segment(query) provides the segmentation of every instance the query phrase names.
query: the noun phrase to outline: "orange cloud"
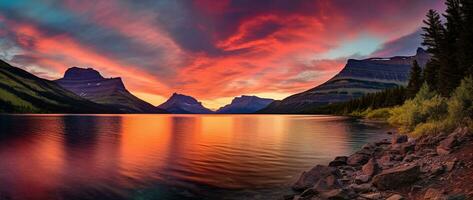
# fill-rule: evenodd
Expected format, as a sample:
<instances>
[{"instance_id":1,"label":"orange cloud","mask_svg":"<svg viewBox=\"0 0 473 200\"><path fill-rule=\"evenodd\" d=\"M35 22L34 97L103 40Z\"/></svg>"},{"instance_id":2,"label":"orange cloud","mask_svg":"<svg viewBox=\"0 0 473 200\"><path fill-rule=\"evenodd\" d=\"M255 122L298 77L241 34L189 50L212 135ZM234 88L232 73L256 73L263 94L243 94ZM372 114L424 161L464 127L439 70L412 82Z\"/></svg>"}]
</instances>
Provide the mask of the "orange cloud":
<instances>
[{"instance_id":1,"label":"orange cloud","mask_svg":"<svg viewBox=\"0 0 473 200\"><path fill-rule=\"evenodd\" d=\"M224 0L220 1L198 0L190 2L159 1L121 2L104 1L96 2L68 0L57 4L40 2L49 14L44 15L33 12L37 7L33 1L23 4L0 4L0 33L4 39L12 39L20 47L20 51L10 49L8 54L17 54L16 60L27 70L47 72L41 76L58 78L70 66L93 67L107 76L121 76L128 89L148 101L158 105L173 92L189 94L216 108L233 97L245 94L258 94L267 97L279 98L309 89L327 80L343 67L348 56L369 56L371 49L381 48L383 44L418 30L426 9L437 8L441 1L423 0L415 1L397 0L389 1L369 0L356 4L340 0L294 1L275 0L271 1L240 1Z\"/></svg>"},{"instance_id":2,"label":"orange cloud","mask_svg":"<svg viewBox=\"0 0 473 200\"><path fill-rule=\"evenodd\" d=\"M35 26L27 24L20 24L10 23L9 25L15 28L20 38L28 38L28 40L34 41L33 49L30 49L33 55L38 56L37 62L40 67L51 68L60 73L64 72L68 68L72 66L92 67L98 70L107 76L122 77L126 85L129 90L144 93L157 93L164 94L170 90L155 77L148 73L140 70L137 66L124 65L118 60L113 60L101 55L86 47L76 42L71 38L65 35L49 36L44 36ZM23 39L19 39L19 44L26 45Z\"/></svg>"}]
</instances>

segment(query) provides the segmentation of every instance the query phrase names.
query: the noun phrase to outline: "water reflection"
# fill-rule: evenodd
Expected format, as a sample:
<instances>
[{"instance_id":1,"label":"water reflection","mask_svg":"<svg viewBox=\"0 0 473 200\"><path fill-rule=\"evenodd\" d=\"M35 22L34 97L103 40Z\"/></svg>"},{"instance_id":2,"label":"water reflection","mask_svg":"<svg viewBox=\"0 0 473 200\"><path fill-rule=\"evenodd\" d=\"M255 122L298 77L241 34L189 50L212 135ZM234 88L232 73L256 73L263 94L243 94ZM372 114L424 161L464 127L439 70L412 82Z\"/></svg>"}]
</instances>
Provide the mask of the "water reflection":
<instances>
[{"instance_id":1,"label":"water reflection","mask_svg":"<svg viewBox=\"0 0 473 200\"><path fill-rule=\"evenodd\" d=\"M72 115L2 115L0 119L0 198L27 199L128 199L132 198L151 199L211 199L268 198L261 193L279 196L300 173L318 163L326 164L334 156L348 154L367 141L380 138L379 130L387 127L377 124L368 124L340 117L322 116L235 115L96 115L92 116Z\"/></svg>"}]
</instances>

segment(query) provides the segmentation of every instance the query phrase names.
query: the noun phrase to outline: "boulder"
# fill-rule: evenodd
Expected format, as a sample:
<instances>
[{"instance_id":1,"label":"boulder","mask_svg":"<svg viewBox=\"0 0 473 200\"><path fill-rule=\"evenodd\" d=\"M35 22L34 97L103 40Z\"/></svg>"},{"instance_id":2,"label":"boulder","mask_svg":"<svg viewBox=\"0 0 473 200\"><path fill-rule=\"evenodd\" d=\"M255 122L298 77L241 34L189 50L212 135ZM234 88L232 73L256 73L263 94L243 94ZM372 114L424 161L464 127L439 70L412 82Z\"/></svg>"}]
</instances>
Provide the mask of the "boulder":
<instances>
[{"instance_id":1,"label":"boulder","mask_svg":"<svg viewBox=\"0 0 473 200\"><path fill-rule=\"evenodd\" d=\"M432 163L431 169L430 171L431 175L439 175L445 172L445 166L439 163Z\"/></svg>"},{"instance_id":2,"label":"boulder","mask_svg":"<svg viewBox=\"0 0 473 200\"><path fill-rule=\"evenodd\" d=\"M323 179L328 176L334 174L336 174L336 168L324 166L322 165L317 165L307 172L303 172L297 181L293 184L292 188L298 191L302 191L314 186L319 180Z\"/></svg>"},{"instance_id":3,"label":"boulder","mask_svg":"<svg viewBox=\"0 0 473 200\"><path fill-rule=\"evenodd\" d=\"M447 199L443 193L443 192L437 189L431 188L429 188L425 193L423 199L428 200L445 200Z\"/></svg>"},{"instance_id":4,"label":"boulder","mask_svg":"<svg viewBox=\"0 0 473 200\"><path fill-rule=\"evenodd\" d=\"M374 158L372 158L364 165L363 165L362 169L362 173L365 175L372 176L376 173L378 172L379 168L378 164Z\"/></svg>"},{"instance_id":5,"label":"boulder","mask_svg":"<svg viewBox=\"0 0 473 200\"><path fill-rule=\"evenodd\" d=\"M394 161L401 161L405 158L401 155L394 155L393 158Z\"/></svg>"},{"instance_id":6,"label":"boulder","mask_svg":"<svg viewBox=\"0 0 473 200\"><path fill-rule=\"evenodd\" d=\"M416 141L414 140L410 140L412 141L409 141L400 145L400 152L402 155L406 155L410 153L415 151L416 143Z\"/></svg>"},{"instance_id":7,"label":"boulder","mask_svg":"<svg viewBox=\"0 0 473 200\"><path fill-rule=\"evenodd\" d=\"M403 160L403 162L410 162L418 158L415 154L408 154L410 155L406 155Z\"/></svg>"},{"instance_id":8,"label":"boulder","mask_svg":"<svg viewBox=\"0 0 473 200\"><path fill-rule=\"evenodd\" d=\"M364 154L370 156L374 153L374 148L363 148L355 152L355 154Z\"/></svg>"},{"instance_id":9,"label":"boulder","mask_svg":"<svg viewBox=\"0 0 473 200\"><path fill-rule=\"evenodd\" d=\"M324 178L321 179L314 185L313 190L314 188L317 192L321 192L329 190L342 188L342 185L334 175L329 175Z\"/></svg>"},{"instance_id":10,"label":"boulder","mask_svg":"<svg viewBox=\"0 0 473 200\"><path fill-rule=\"evenodd\" d=\"M457 143L455 135L450 135L450 136L440 142L436 149L436 152L440 155L445 155L450 153L453 149L453 148L456 144Z\"/></svg>"},{"instance_id":11,"label":"boulder","mask_svg":"<svg viewBox=\"0 0 473 200\"><path fill-rule=\"evenodd\" d=\"M386 199L387 200L401 200L406 199L404 197L398 194L395 194L391 196Z\"/></svg>"},{"instance_id":12,"label":"boulder","mask_svg":"<svg viewBox=\"0 0 473 200\"><path fill-rule=\"evenodd\" d=\"M368 143L364 145L363 144L362 149L366 149L370 150L375 148L376 146L376 144L374 143Z\"/></svg>"},{"instance_id":13,"label":"boulder","mask_svg":"<svg viewBox=\"0 0 473 200\"><path fill-rule=\"evenodd\" d=\"M356 194L351 191L349 191L345 189L335 189L327 191L320 193L320 197L322 197L322 199L333 200L349 200L354 198L355 196L356 198Z\"/></svg>"},{"instance_id":14,"label":"boulder","mask_svg":"<svg viewBox=\"0 0 473 200\"><path fill-rule=\"evenodd\" d=\"M382 169L388 169L399 163L393 159L396 156L389 154L384 154L379 160L378 158L378 163Z\"/></svg>"},{"instance_id":15,"label":"boulder","mask_svg":"<svg viewBox=\"0 0 473 200\"><path fill-rule=\"evenodd\" d=\"M453 170L454 169L457 162L457 160L455 159L451 161L447 161L445 164L445 169L449 172Z\"/></svg>"},{"instance_id":16,"label":"boulder","mask_svg":"<svg viewBox=\"0 0 473 200\"><path fill-rule=\"evenodd\" d=\"M299 199L309 199L317 194L318 194L318 192L312 188L308 188L310 189L307 189L299 195Z\"/></svg>"},{"instance_id":17,"label":"boulder","mask_svg":"<svg viewBox=\"0 0 473 200\"><path fill-rule=\"evenodd\" d=\"M359 196L369 200L375 200L382 199L382 197L383 197L381 193L377 192L373 193L363 194Z\"/></svg>"},{"instance_id":18,"label":"boulder","mask_svg":"<svg viewBox=\"0 0 473 200\"><path fill-rule=\"evenodd\" d=\"M445 139L447 135L448 134L446 134L442 132L440 134L434 135L429 134L422 136L419 138L417 140L416 150L424 150L430 148L435 148L441 140Z\"/></svg>"},{"instance_id":19,"label":"boulder","mask_svg":"<svg viewBox=\"0 0 473 200\"><path fill-rule=\"evenodd\" d=\"M371 183L365 183L363 184L350 184L352 185L348 186L356 192L360 193L364 193L372 191L375 188L373 188Z\"/></svg>"},{"instance_id":20,"label":"boulder","mask_svg":"<svg viewBox=\"0 0 473 200\"><path fill-rule=\"evenodd\" d=\"M387 139L383 139L377 142L375 142L376 147L377 146L388 145L392 143Z\"/></svg>"},{"instance_id":21,"label":"boulder","mask_svg":"<svg viewBox=\"0 0 473 200\"><path fill-rule=\"evenodd\" d=\"M347 162L348 165L353 166L360 166L366 164L370 158L371 157L367 155L362 153L356 153L348 157Z\"/></svg>"},{"instance_id":22,"label":"boulder","mask_svg":"<svg viewBox=\"0 0 473 200\"><path fill-rule=\"evenodd\" d=\"M408 165L400 166L382 171L381 173L373 177L373 184L380 190L396 189L400 187L405 186L418 180L420 175L420 168L416 163Z\"/></svg>"},{"instance_id":23,"label":"boulder","mask_svg":"<svg viewBox=\"0 0 473 200\"><path fill-rule=\"evenodd\" d=\"M456 136L458 143L461 143L465 141L470 135L471 137L471 132L470 132L468 127L464 127L462 128L457 128L452 134L456 135Z\"/></svg>"},{"instance_id":24,"label":"boulder","mask_svg":"<svg viewBox=\"0 0 473 200\"><path fill-rule=\"evenodd\" d=\"M329 164L330 167L335 167L347 165L347 161L348 157L344 156L340 156L336 157L333 161L332 160Z\"/></svg>"},{"instance_id":25,"label":"boulder","mask_svg":"<svg viewBox=\"0 0 473 200\"><path fill-rule=\"evenodd\" d=\"M392 138L391 143L394 144L399 144L404 143L408 141L408 139L407 135L400 135L396 134L398 135L393 135Z\"/></svg>"},{"instance_id":26,"label":"boulder","mask_svg":"<svg viewBox=\"0 0 473 200\"><path fill-rule=\"evenodd\" d=\"M366 183L370 181L371 177L370 175L359 175L355 177L355 183L359 184Z\"/></svg>"}]
</instances>

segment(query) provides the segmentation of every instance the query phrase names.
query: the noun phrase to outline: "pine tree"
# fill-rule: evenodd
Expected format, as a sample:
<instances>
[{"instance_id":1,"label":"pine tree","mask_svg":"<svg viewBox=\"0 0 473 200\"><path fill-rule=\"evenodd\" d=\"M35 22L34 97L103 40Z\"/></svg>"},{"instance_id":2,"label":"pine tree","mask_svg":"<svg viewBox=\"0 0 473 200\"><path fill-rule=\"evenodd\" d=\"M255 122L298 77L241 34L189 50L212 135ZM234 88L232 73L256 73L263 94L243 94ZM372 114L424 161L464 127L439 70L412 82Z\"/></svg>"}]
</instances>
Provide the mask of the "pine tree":
<instances>
[{"instance_id":1,"label":"pine tree","mask_svg":"<svg viewBox=\"0 0 473 200\"><path fill-rule=\"evenodd\" d=\"M459 47L459 51L458 62L463 70L468 75L473 75L473 17L473 1L469 0L460 0L460 6L461 4L460 10L463 20L462 29L460 34Z\"/></svg>"},{"instance_id":2,"label":"pine tree","mask_svg":"<svg viewBox=\"0 0 473 200\"><path fill-rule=\"evenodd\" d=\"M438 79L439 83L437 84L438 90L442 96L449 96L451 92L458 86L463 76L461 74L461 69L458 63L458 55L459 37L462 27L463 22L461 13L460 8L460 0L446 0L447 9L444 15L447 21L445 25L445 40L440 43L440 66L438 74Z\"/></svg>"},{"instance_id":3,"label":"pine tree","mask_svg":"<svg viewBox=\"0 0 473 200\"><path fill-rule=\"evenodd\" d=\"M422 34L423 40L422 45L426 46L428 51L432 56L431 60L425 67L423 76L428 85L432 88L437 89L437 83L438 79L437 74L438 76L442 56L441 54L442 44L444 40L445 34L445 29L440 19L440 15L434 10L429 10L426 16L428 18L422 22L427 26L421 28L425 32Z\"/></svg>"},{"instance_id":4,"label":"pine tree","mask_svg":"<svg viewBox=\"0 0 473 200\"><path fill-rule=\"evenodd\" d=\"M424 82L433 90L437 91L438 74L438 70L440 67L439 63L433 60L426 64L426 65L424 68L422 75Z\"/></svg>"},{"instance_id":5,"label":"pine tree","mask_svg":"<svg viewBox=\"0 0 473 200\"><path fill-rule=\"evenodd\" d=\"M422 34L423 40L422 45L426 46L429 53L433 54L434 57L439 57L441 46L442 41L444 38L445 33L445 29L440 19L440 16L437 12L437 11L430 9L426 15L427 19L422 21L426 26L421 29L425 32Z\"/></svg>"},{"instance_id":6,"label":"pine tree","mask_svg":"<svg viewBox=\"0 0 473 200\"><path fill-rule=\"evenodd\" d=\"M418 64L416 60L414 60L413 63L413 65L410 72L410 76L407 88L407 94L408 98L413 98L419 90L423 83L422 76L422 70Z\"/></svg>"}]
</instances>

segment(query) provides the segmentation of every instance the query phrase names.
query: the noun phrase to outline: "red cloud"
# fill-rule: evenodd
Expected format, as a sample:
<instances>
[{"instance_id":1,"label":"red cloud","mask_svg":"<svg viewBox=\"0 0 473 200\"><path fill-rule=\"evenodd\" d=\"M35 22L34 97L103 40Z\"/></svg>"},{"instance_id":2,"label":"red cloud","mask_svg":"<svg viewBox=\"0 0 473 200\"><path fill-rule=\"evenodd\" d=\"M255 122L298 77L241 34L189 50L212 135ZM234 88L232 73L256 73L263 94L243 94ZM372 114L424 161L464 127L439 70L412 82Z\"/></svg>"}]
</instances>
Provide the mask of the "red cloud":
<instances>
[{"instance_id":1,"label":"red cloud","mask_svg":"<svg viewBox=\"0 0 473 200\"><path fill-rule=\"evenodd\" d=\"M204 100L248 94L265 93L271 92L289 94L309 89L327 80L343 67L347 55L339 55L339 59L328 60L323 58L324 54L364 35L374 36L383 42L390 41L417 30L427 9L439 7L441 1L422 0L416 1L398 0L388 1L370 0L356 3L338 0L300 1L234 1L228 0L220 1L198 0L187 4L183 2L170 3L173 9L135 7L125 3L103 1L96 3L68 0L63 6L72 14L83 16L81 20L117 34L136 45L129 49L145 49L153 50L145 59L124 57L125 52L119 55L101 51L80 41L74 33L51 35L42 34L44 28L39 24L9 21L9 29L16 34L15 42L24 49L23 53L35 58L36 65L62 73L67 67L76 66L94 67L108 76L122 76L129 90L137 92L166 96L175 91L192 95ZM0 18L0 21L8 21L8 17Z\"/></svg>"},{"instance_id":2,"label":"red cloud","mask_svg":"<svg viewBox=\"0 0 473 200\"><path fill-rule=\"evenodd\" d=\"M46 68L51 68L60 73L64 72L67 68L73 66L92 67L110 76L122 76L128 88L132 91L154 93L158 91L165 93L170 91L165 85L159 82L157 78L143 71L137 66L124 65L118 60L114 60L101 55L86 47L78 43L66 35L50 36L46 36L38 29L34 25L9 22L9 26L16 31L17 38L26 38L35 44L27 46L31 48L25 54L36 58L36 65ZM22 39L18 39L19 45L25 45Z\"/></svg>"}]
</instances>

